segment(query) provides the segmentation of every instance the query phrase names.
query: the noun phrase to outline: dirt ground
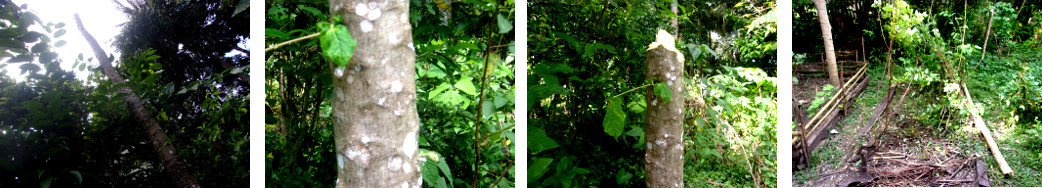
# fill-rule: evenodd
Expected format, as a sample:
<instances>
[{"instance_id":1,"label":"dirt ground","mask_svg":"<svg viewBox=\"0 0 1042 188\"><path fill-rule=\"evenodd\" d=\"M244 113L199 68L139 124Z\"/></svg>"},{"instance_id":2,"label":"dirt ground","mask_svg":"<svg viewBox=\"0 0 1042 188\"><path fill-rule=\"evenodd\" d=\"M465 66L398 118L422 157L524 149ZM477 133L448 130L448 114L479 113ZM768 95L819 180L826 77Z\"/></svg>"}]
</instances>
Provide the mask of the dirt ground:
<instances>
[{"instance_id":1,"label":"dirt ground","mask_svg":"<svg viewBox=\"0 0 1042 188\"><path fill-rule=\"evenodd\" d=\"M855 103L847 116L834 129L823 145L813 152L810 166L801 172L795 172L792 186L904 186L972 186L987 185L987 163L979 160L982 154L987 154L974 139L950 139L951 134L959 131L937 129L950 126L928 126L901 114L908 114L907 110L915 110L910 96L899 106L889 106L897 115L887 123L880 121L868 135L859 135L857 131L867 124L876 105L886 93L886 89L880 87L880 78L873 77L872 81ZM827 79L820 77L805 77L797 75L799 82L794 84L795 98L801 112L805 112L818 91L827 83ZM954 116L945 122L959 125L965 129L973 129L965 120ZM905 88L898 88L891 105L897 105ZM869 140L877 140L873 147L861 148Z\"/></svg>"}]
</instances>

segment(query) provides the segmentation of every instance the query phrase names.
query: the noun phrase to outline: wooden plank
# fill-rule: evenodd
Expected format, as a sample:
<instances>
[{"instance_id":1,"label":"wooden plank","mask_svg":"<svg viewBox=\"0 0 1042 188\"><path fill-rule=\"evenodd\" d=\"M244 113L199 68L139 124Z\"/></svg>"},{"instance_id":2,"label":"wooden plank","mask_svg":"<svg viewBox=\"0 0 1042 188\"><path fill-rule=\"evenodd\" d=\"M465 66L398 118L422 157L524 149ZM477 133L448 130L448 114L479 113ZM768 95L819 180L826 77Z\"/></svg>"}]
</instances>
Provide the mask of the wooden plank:
<instances>
[{"instance_id":1,"label":"wooden plank","mask_svg":"<svg viewBox=\"0 0 1042 188\"><path fill-rule=\"evenodd\" d=\"M890 87L888 92L882 100L877 104L869 121L863 128L858 131L859 135L866 135L880 118L884 110L884 109L888 108L888 105L895 91L895 87Z\"/></svg>"},{"instance_id":2,"label":"wooden plank","mask_svg":"<svg viewBox=\"0 0 1042 188\"><path fill-rule=\"evenodd\" d=\"M828 115L821 124L815 127L810 133L807 140L810 152L816 150L821 144L827 134L829 129L833 128L840 118L839 117L839 108L832 108L832 110L828 111Z\"/></svg>"},{"instance_id":3,"label":"wooden plank","mask_svg":"<svg viewBox=\"0 0 1042 188\"><path fill-rule=\"evenodd\" d=\"M968 102L967 105L968 105L967 109L970 109L971 113L971 117L973 121L976 126L981 132L989 148L997 163L999 164L1000 170L1004 175L1012 175L1015 173L1008 164L1000 150L995 141L991 136L991 131L987 127L983 120L978 113L980 113L976 110L971 96L967 88L964 84L960 84L962 90Z\"/></svg>"}]
</instances>

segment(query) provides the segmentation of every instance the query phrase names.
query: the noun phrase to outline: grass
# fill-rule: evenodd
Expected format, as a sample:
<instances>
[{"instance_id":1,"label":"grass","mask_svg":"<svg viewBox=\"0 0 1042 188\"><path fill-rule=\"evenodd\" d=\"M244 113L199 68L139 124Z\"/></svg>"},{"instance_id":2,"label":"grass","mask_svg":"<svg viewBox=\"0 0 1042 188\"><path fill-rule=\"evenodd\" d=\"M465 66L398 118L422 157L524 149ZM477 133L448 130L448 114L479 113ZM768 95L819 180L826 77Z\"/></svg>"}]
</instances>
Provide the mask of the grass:
<instances>
[{"instance_id":1,"label":"grass","mask_svg":"<svg viewBox=\"0 0 1042 188\"><path fill-rule=\"evenodd\" d=\"M1014 172L1014 176L1009 177L1005 177L1001 175L997 164L992 157L989 156L989 175L994 181L993 185L1002 186L1032 187L1042 185L1042 155L1042 148L1032 145L1040 143L1038 135L1032 135L1024 133L1018 134L1009 134L1002 138L998 138L1000 148L1010 148L1001 150L1008 163ZM1032 127L1029 125L1022 125L1017 128L1026 127Z\"/></svg>"}]
</instances>

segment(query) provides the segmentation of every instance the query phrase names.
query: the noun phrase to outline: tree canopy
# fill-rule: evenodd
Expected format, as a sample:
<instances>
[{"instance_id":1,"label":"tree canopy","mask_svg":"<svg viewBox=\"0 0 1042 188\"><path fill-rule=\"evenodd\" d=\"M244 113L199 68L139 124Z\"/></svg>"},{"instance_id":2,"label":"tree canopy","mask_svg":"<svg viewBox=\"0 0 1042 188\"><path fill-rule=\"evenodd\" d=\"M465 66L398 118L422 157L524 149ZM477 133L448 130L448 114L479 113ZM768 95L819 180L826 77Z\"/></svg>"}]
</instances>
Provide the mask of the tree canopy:
<instances>
[{"instance_id":1,"label":"tree canopy","mask_svg":"<svg viewBox=\"0 0 1042 188\"><path fill-rule=\"evenodd\" d=\"M200 17L246 17L246 13L232 16L235 5L216 3L205 4L212 9L173 9L174 5L189 7L204 2L172 2L164 4L155 2L131 1L135 9L149 9L171 11L161 15L132 14L123 28L142 36L135 38L125 31L119 38L122 43L147 44L123 49L117 68L128 81L124 84L115 84L101 73L90 54L74 59L56 59L58 51L51 51L49 46L62 46L65 42L57 39L67 32L64 23L52 23L41 20L21 6L3 0L0 29L4 34L0 40L7 40L2 57L9 57L2 66L19 65L28 79L18 83L5 76L0 76L0 106L0 148L0 186L26 187L30 186L137 187L167 187L173 185L171 177L165 173L144 132L128 111L122 98L129 94L116 92L118 88L129 87L141 98L169 136L170 144L175 146L192 173L206 187L247 187L247 131L249 122L246 101L248 90L236 74L245 73L248 53L224 59L234 68L204 69L198 67L221 67L218 61L202 61L186 66L177 56L200 57L207 50L222 57L247 38L245 34L228 35L223 39L188 38L177 42L186 46L224 46L219 48L174 52L164 51L170 44L152 43L146 40L184 32L204 32L221 28L231 31L245 31L248 25L240 22L220 26L188 21L191 17L171 17L167 15L191 10ZM152 31L127 29L140 25L153 25L159 17L179 25L182 29L163 34ZM77 80L71 71L59 68L58 63L73 63L76 69L89 71L89 80ZM35 31L27 28L35 24L41 26L45 31ZM155 24L153 29L172 26Z\"/></svg>"}]
</instances>

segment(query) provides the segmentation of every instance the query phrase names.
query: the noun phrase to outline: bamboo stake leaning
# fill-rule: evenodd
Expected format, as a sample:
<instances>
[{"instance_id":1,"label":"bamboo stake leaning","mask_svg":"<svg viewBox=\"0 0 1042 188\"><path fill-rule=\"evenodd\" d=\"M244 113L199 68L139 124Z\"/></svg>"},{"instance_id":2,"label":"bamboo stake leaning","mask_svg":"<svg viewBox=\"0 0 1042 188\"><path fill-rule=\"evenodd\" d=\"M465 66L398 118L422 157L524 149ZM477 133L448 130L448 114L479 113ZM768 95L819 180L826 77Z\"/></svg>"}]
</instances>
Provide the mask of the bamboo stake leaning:
<instances>
[{"instance_id":1,"label":"bamboo stake leaning","mask_svg":"<svg viewBox=\"0 0 1042 188\"><path fill-rule=\"evenodd\" d=\"M981 132L990 150L996 161L999 165L1000 171L1005 175L1014 175L1014 172L1006 161L1003 155L999 149L995 140L991 136L991 131L987 127L983 120L979 115L976 109L967 87L963 84L959 84L962 90L966 97L968 104L966 104L968 109L970 109L970 113L975 125Z\"/></svg>"}]
</instances>

